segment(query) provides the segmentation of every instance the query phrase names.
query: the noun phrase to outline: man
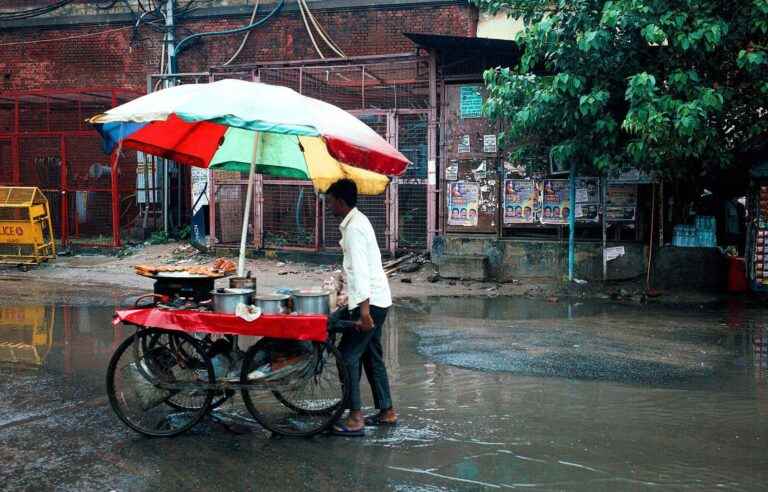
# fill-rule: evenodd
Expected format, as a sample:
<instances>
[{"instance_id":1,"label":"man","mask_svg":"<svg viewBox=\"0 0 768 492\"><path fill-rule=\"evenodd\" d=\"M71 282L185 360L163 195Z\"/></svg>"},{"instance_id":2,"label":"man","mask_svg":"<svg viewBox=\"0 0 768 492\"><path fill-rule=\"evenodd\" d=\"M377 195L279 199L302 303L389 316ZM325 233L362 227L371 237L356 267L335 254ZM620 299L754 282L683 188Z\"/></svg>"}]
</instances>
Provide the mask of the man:
<instances>
[{"instance_id":1,"label":"man","mask_svg":"<svg viewBox=\"0 0 768 492\"><path fill-rule=\"evenodd\" d=\"M334 426L333 434L347 436L364 436L364 425L393 425L397 423L397 415L392 404L387 372L384 361L381 342L382 328L386 318L388 309L392 304L389 283L381 262L381 256L375 234L368 218L357 209L357 188L353 180L343 179L332 184L326 192L328 205L334 215L342 219L340 227L342 236L343 268L346 278L348 307L338 315L342 319L356 320L355 327L345 332L339 347L350 377L349 413L346 420ZM361 366L364 370L372 390L375 407L380 411L376 414L364 418L361 409L360 386Z\"/></svg>"},{"instance_id":2,"label":"man","mask_svg":"<svg viewBox=\"0 0 768 492\"><path fill-rule=\"evenodd\" d=\"M514 218L514 208L511 206L506 206L504 214L505 222L508 222L509 220Z\"/></svg>"},{"instance_id":3,"label":"man","mask_svg":"<svg viewBox=\"0 0 768 492\"><path fill-rule=\"evenodd\" d=\"M475 209L469 209L469 222L474 225L478 224L477 223L477 210Z\"/></svg>"}]
</instances>

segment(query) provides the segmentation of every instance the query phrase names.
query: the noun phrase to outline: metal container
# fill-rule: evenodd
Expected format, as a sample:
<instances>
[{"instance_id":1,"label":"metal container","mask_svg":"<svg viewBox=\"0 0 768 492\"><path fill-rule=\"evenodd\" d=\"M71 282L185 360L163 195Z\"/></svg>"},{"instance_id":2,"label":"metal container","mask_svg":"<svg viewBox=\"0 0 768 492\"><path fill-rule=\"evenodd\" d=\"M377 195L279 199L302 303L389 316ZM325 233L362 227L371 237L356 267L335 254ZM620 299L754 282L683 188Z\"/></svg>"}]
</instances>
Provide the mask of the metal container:
<instances>
[{"instance_id":1,"label":"metal container","mask_svg":"<svg viewBox=\"0 0 768 492\"><path fill-rule=\"evenodd\" d=\"M250 305L252 301L253 289L238 289L231 288L227 289L217 289L210 292L213 299L213 310L220 313L235 314L237 305L241 303L246 305Z\"/></svg>"},{"instance_id":2,"label":"metal container","mask_svg":"<svg viewBox=\"0 0 768 492\"><path fill-rule=\"evenodd\" d=\"M311 314L330 315L330 292L325 290L321 291L311 290L296 290L292 292L293 305L294 311L299 314Z\"/></svg>"},{"instance_id":3,"label":"metal container","mask_svg":"<svg viewBox=\"0 0 768 492\"><path fill-rule=\"evenodd\" d=\"M255 295L257 291L257 282L255 277L231 277L229 280L229 288L252 289Z\"/></svg>"},{"instance_id":4,"label":"metal container","mask_svg":"<svg viewBox=\"0 0 768 492\"><path fill-rule=\"evenodd\" d=\"M262 295L254 296L254 302L256 306L260 308L263 314L288 314L288 304L289 296L282 294L271 294L269 295Z\"/></svg>"}]
</instances>

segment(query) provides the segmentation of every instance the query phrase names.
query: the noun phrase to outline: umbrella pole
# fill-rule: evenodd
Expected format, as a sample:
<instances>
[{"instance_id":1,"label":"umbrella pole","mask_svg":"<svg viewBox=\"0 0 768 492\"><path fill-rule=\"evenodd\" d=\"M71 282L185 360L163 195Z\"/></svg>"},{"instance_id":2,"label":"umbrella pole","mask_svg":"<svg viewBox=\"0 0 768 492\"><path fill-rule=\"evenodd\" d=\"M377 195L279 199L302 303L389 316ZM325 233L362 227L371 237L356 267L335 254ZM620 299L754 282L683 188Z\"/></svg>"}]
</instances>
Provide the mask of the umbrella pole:
<instances>
[{"instance_id":1,"label":"umbrella pole","mask_svg":"<svg viewBox=\"0 0 768 492\"><path fill-rule=\"evenodd\" d=\"M238 276L245 277L245 256L246 244L249 221L252 199L255 176L256 163L261 142L261 133L257 131L254 141L253 153L251 162L247 190L245 207L243 217L243 222L239 254L238 269Z\"/></svg>"}]
</instances>

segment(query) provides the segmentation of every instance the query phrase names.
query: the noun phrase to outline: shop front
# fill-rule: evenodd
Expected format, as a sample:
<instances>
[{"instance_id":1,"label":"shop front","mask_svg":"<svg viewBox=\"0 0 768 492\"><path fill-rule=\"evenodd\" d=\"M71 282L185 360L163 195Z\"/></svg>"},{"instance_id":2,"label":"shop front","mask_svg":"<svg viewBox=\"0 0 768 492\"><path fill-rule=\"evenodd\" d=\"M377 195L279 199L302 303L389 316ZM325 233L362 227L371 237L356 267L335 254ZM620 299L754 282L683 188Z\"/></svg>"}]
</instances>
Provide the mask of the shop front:
<instances>
[{"instance_id":1,"label":"shop front","mask_svg":"<svg viewBox=\"0 0 768 492\"><path fill-rule=\"evenodd\" d=\"M576 176L575 181L575 201L571 203L569 174L558 169L531 172L507 159L508 152L499 148L497 137L500 131L498 125L484 117L482 111L484 92L481 73L488 68L514 65L519 55L519 48L511 41L443 36L407 35L435 56L440 105L439 180L439 235L433 244L432 253L443 271L458 271L454 276L503 281L522 278L564 276L568 269L568 222L571 209L575 214L575 278L588 280L636 278L644 274L647 267L647 250L655 225L651 223L651 216L661 217L659 188L649 177L638 172L612 176ZM454 261L463 268L454 268Z\"/></svg>"}]
</instances>

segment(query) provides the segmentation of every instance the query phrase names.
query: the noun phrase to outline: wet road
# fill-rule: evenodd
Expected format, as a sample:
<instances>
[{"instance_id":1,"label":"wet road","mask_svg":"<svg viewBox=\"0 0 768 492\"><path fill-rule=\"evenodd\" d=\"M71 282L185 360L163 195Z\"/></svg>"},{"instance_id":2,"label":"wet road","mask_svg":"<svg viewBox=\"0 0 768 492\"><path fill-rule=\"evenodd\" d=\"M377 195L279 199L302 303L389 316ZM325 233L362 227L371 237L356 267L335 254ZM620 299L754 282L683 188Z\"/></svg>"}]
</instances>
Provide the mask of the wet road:
<instances>
[{"instance_id":1,"label":"wet road","mask_svg":"<svg viewBox=\"0 0 768 492\"><path fill-rule=\"evenodd\" d=\"M0 306L0 482L6 490L390 490L443 491L523 488L542 490L763 490L768 474L768 336L766 311L738 305L664 307L547 303L523 299L440 298L427 301L400 301L387 322L385 348L402 425L392 430L370 428L366 439L351 439L323 436L308 440L271 438L259 429L239 436L210 421L199 425L191 432L173 439L144 439L123 426L112 413L105 397L104 374L110 354L129 331L110 326L112 310L106 307Z\"/></svg>"}]
</instances>

